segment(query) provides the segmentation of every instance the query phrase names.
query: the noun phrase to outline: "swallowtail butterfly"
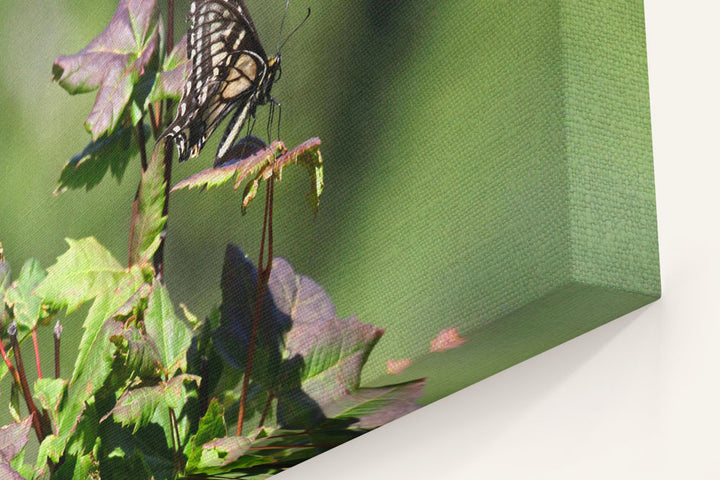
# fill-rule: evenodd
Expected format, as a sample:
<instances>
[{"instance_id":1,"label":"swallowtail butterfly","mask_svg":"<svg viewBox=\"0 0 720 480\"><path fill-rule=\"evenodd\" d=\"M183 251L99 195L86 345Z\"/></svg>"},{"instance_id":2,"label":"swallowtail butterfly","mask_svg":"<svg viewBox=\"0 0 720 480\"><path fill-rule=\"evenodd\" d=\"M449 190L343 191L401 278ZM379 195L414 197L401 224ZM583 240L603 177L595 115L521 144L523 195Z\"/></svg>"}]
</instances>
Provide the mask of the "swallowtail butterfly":
<instances>
[{"instance_id":1,"label":"swallowtail butterfly","mask_svg":"<svg viewBox=\"0 0 720 480\"><path fill-rule=\"evenodd\" d=\"M177 116L160 137L172 138L176 144L181 162L198 155L209 137L228 114L235 111L218 147L214 165L220 164L248 118L254 115L256 107L273 101L270 93L273 83L280 76L280 54L268 59L243 0L193 0L190 5L187 53L192 65L177 111Z\"/></svg>"}]
</instances>

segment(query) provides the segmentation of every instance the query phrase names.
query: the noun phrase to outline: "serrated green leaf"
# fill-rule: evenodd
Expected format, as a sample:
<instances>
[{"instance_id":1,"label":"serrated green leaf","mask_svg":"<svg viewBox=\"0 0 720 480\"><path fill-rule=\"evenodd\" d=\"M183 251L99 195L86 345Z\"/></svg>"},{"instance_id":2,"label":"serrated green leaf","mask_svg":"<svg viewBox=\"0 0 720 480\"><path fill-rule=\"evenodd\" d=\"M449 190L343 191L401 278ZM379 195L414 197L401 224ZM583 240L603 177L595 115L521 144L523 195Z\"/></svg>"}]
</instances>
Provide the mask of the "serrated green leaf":
<instances>
[{"instance_id":1,"label":"serrated green leaf","mask_svg":"<svg viewBox=\"0 0 720 480\"><path fill-rule=\"evenodd\" d=\"M74 55L65 55L57 58L53 66L53 79L58 81L62 87L72 94L91 91L99 88L96 101L85 123L86 127L92 134L94 141L107 132L112 132L117 125L131 97L134 87L157 52L158 42L158 12L155 0L121 0L115 13L105 30L88 44L84 49Z\"/></svg>"},{"instance_id":2,"label":"serrated green leaf","mask_svg":"<svg viewBox=\"0 0 720 480\"><path fill-rule=\"evenodd\" d=\"M68 251L59 257L56 263L48 269L48 275L40 285L34 291L35 295L59 308L67 307L68 314L75 310L84 302L107 292L111 292L124 280L134 275L123 268L117 260L93 236L79 240L65 239L69 245Z\"/></svg>"},{"instance_id":3,"label":"serrated green leaf","mask_svg":"<svg viewBox=\"0 0 720 480\"><path fill-rule=\"evenodd\" d=\"M87 454L78 456L64 456L62 465L53 475L53 480L86 480L94 478L98 478L99 466L97 460L95 460L92 454Z\"/></svg>"},{"instance_id":4,"label":"serrated green leaf","mask_svg":"<svg viewBox=\"0 0 720 480\"><path fill-rule=\"evenodd\" d=\"M112 354L106 355L108 347L114 354L115 348L109 340L113 333L118 334L111 330L109 324L103 333L102 328L116 313L120 309L125 308L128 298L138 298L134 295L143 285L143 273L139 268L135 267L117 277L116 283L109 285L106 291L100 293L91 307L83 324L84 332L78 348L78 356L76 360L71 383L84 376L90 376L85 380L90 381L94 373L95 366L89 359L112 361ZM104 372L104 368L97 372Z\"/></svg>"},{"instance_id":5,"label":"serrated green leaf","mask_svg":"<svg viewBox=\"0 0 720 480\"><path fill-rule=\"evenodd\" d=\"M139 154L138 146L133 137L133 129L129 127L122 127L110 134L105 134L96 140L89 143L81 152L70 159L63 168L54 194L58 194L70 189L78 189L83 188L87 191L99 184L109 170L111 174L119 183L122 179L127 166L132 158Z\"/></svg>"},{"instance_id":6,"label":"serrated green leaf","mask_svg":"<svg viewBox=\"0 0 720 480\"><path fill-rule=\"evenodd\" d=\"M139 191L133 205L133 215L132 228L130 234L129 259L131 264L141 265L150 262L161 241L161 236L167 217L162 215L165 199L165 181L164 177L165 167L161 153L162 149L156 148L147 169L142 175Z\"/></svg>"},{"instance_id":7,"label":"serrated green leaf","mask_svg":"<svg viewBox=\"0 0 720 480\"><path fill-rule=\"evenodd\" d=\"M148 335L156 347L167 376L171 375L178 369L184 372L187 368L186 355L192 340L191 329L181 320L176 315L166 287L156 281L148 302L148 307L145 313L145 327Z\"/></svg>"},{"instance_id":8,"label":"serrated green leaf","mask_svg":"<svg viewBox=\"0 0 720 480\"><path fill-rule=\"evenodd\" d=\"M123 366L125 371L121 372L116 370L116 374L127 378L154 379L158 378L159 373L163 371L162 361L155 347L142 332L135 327L131 325L123 329L121 333L117 335L113 335L110 339L116 346L118 351L118 355L124 359Z\"/></svg>"},{"instance_id":9,"label":"serrated green leaf","mask_svg":"<svg viewBox=\"0 0 720 480\"><path fill-rule=\"evenodd\" d=\"M126 390L120 397L114 407L106 416L112 415L114 420L124 426L133 425L133 434L140 428L148 425L156 414L159 407L163 412L167 412L167 408L180 409L185 405L187 398L185 387L185 383L190 382L200 383L200 377L184 374L172 378L168 381L149 386L143 386Z\"/></svg>"},{"instance_id":10,"label":"serrated green leaf","mask_svg":"<svg viewBox=\"0 0 720 480\"><path fill-rule=\"evenodd\" d=\"M139 428L148 424L163 399L163 393L164 386L160 385L155 386L136 388L126 391L121 395L113 409L108 415L112 414L114 420L124 426L133 425L133 433L135 433Z\"/></svg>"},{"instance_id":11,"label":"serrated green leaf","mask_svg":"<svg viewBox=\"0 0 720 480\"><path fill-rule=\"evenodd\" d=\"M289 165L295 164L303 166L308 172L311 182L311 188L307 198L314 213L318 213L319 199L323 189L323 169L322 158L319 148L321 143L320 139L315 137L310 139L289 151L282 142L274 142L269 148L261 148L253 137L245 137L235 144L226 155L227 160L222 164L195 174L177 183L172 189L173 191L185 188L204 188L208 189L222 185L234 178L236 190L245 180L250 179L244 188L243 195L242 209L244 214L249 203L256 196L260 181L267 179L272 175L281 178L283 168Z\"/></svg>"},{"instance_id":12,"label":"serrated green leaf","mask_svg":"<svg viewBox=\"0 0 720 480\"><path fill-rule=\"evenodd\" d=\"M224 437L222 438L217 438L207 443L202 447L199 460L193 473L211 473L218 472L217 468L222 467L229 468L229 465L235 462L242 457L245 459L245 467L253 466L252 458L244 456L249 450L251 444L250 440L245 437Z\"/></svg>"},{"instance_id":13,"label":"serrated green leaf","mask_svg":"<svg viewBox=\"0 0 720 480\"><path fill-rule=\"evenodd\" d=\"M58 431L59 415L59 406L67 390L68 381L60 378L56 379L49 378L37 379L34 385L34 392L35 396L39 401L44 410L48 411L53 427L53 431Z\"/></svg>"},{"instance_id":14,"label":"serrated green leaf","mask_svg":"<svg viewBox=\"0 0 720 480\"><path fill-rule=\"evenodd\" d=\"M35 287L46 278L46 273L35 259L31 259L26 261L22 268L18 278L6 292L5 301L13 310L14 317L18 324L18 337L21 339L34 328L42 313L42 299L37 295L33 295Z\"/></svg>"},{"instance_id":15,"label":"serrated green leaf","mask_svg":"<svg viewBox=\"0 0 720 480\"><path fill-rule=\"evenodd\" d=\"M191 439L185 452L188 458L186 468L186 472L192 472L197 470L201 461L203 445L217 438L225 437L227 434L227 429L225 424L223 408L215 398L209 404L207 411L200 421L197 432Z\"/></svg>"},{"instance_id":16,"label":"serrated green leaf","mask_svg":"<svg viewBox=\"0 0 720 480\"><path fill-rule=\"evenodd\" d=\"M126 287L100 296L96 299L88 314L85 324L85 332L81 341L80 354L77 359L73 376L68 387L67 399L58 415L57 434L46 437L41 445L36 466L39 470L44 468L45 459L49 458L56 462L66 451L66 447L73 436L80 438L79 442L80 448L92 439L93 432L87 432L79 427L87 416L86 410L91 400L111 373L116 347L109 339L113 336L122 334L123 323L115 321L113 313L132 295L131 289ZM97 425L97 419L93 422L87 422L90 426ZM77 454L82 452L72 452Z\"/></svg>"}]
</instances>

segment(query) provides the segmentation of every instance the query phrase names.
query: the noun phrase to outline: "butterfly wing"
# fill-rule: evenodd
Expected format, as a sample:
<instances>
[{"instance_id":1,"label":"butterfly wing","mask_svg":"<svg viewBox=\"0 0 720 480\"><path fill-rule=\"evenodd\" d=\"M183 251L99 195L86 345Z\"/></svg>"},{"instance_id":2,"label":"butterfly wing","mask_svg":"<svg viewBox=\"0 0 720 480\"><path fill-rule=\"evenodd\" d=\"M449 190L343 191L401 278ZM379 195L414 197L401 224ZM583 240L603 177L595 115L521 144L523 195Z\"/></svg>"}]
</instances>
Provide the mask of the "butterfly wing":
<instances>
[{"instance_id":1,"label":"butterfly wing","mask_svg":"<svg viewBox=\"0 0 720 480\"><path fill-rule=\"evenodd\" d=\"M248 115L252 114L257 100L258 85L262 84L267 74L268 64L266 55L260 43L253 23L242 0L196 0L191 3L189 18L188 43L188 55L192 63L192 68L179 104L176 118L161 136L173 138L177 145L180 161L197 156L207 140L223 120L232 110L237 109L219 147L217 158L221 158L239 133Z\"/></svg>"}]
</instances>

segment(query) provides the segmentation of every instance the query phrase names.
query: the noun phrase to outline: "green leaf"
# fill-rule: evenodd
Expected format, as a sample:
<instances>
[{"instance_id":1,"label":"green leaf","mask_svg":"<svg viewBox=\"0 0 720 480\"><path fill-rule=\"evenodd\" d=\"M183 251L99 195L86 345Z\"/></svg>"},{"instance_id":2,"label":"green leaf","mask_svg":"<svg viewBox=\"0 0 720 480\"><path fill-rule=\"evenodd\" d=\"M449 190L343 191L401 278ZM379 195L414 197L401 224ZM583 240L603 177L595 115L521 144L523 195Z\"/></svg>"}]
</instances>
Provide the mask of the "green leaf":
<instances>
[{"instance_id":1,"label":"green leaf","mask_svg":"<svg viewBox=\"0 0 720 480\"><path fill-rule=\"evenodd\" d=\"M59 308L66 307L69 314L86 301L105 293L110 292L125 280L134 275L123 268L117 260L93 237L80 240L65 239L69 245L69 250L58 258L56 264L48 268L48 275L40 285L35 289L34 293L45 301Z\"/></svg>"},{"instance_id":2,"label":"green leaf","mask_svg":"<svg viewBox=\"0 0 720 480\"><path fill-rule=\"evenodd\" d=\"M62 466L53 474L52 480L83 480L99 478L99 464L91 453L79 456L64 456ZM127 477L130 478L138 478L136 477Z\"/></svg>"},{"instance_id":3,"label":"green leaf","mask_svg":"<svg viewBox=\"0 0 720 480\"><path fill-rule=\"evenodd\" d=\"M131 325L122 330L120 334L111 336L110 340L116 345L118 351L117 355L123 359L123 372L116 368L116 375L126 378L157 379L160 373L164 370L160 356L155 347L143 333L135 327Z\"/></svg>"},{"instance_id":4,"label":"green leaf","mask_svg":"<svg viewBox=\"0 0 720 480\"><path fill-rule=\"evenodd\" d=\"M215 398L209 404L207 411L200 421L197 432L191 439L186 450L186 454L188 458L186 466L186 472L191 473L197 471L200 465L202 458L202 446L215 439L227 436L227 429L225 424L223 408Z\"/></svg>"},{"instance_id":5,"label":"green leaf","mask_svg":"<svg viewBox=\"0 0 720 480\"><path fill-rule=\"evenodd\" d=\"M107 415L112 415L114 420L120 423L124 426L133 425L133 433L135 433L139 428L148 424L163 399L163 385L157 385L150 387L144 387L131 389L124 392L118 400L115 406Z\"/></svg>"},{"instance_id":6,"label":"green leaf","mask_svg":"<svg viewBox=\"0 0 720 480\"><path fill-rule=\"evenodd\" d=\"M234 437L229 437L217 438L203 445L200 453L200 457L194 470L187 473L218 473L228 471L232 464L245 455L249 450L251 444L250 440L245 437ZM249 458L245 458L245 466L253 466Z\"/></svg>"},{"instance_id":7,"label":"green leaf","mask_svg":"<svg viewBox=\"0 0 720 480\"><path fill-rule=\"evenodd\" d=\"M192 340L191 329L181 320L176 315L166 287L155 280L153 291L150 295L147 309L145 313L145 327L148 335L156 347L167 376L171 375L178 369L184 372L187 368L186 355Z\"/></svg>"},{"instance_id":8,"label":"green leaf","mask_svg":"<svg viewBox=\"0 0 720 480\"><path fill-rule=\"evenodd\" d=\"M101 182L108 170L117 181L121 181L129 161L139 154L138 143L133 139L133 127L122 127L110 134L104 134L96 140L89 143L82 152L76 155L63 167L58 184L54 192L56 195L70 189L79 189L84 188L88 191Z\"/></svg>"},{"instance_id":9,"label":"green leaf","mask_svg":"<svg viewBox=\"0 0 720 480\"><path fill-rule=\"evenodd\" d=\"M160 153L162 149L156 148L147 169L142 175L139 191L133 205L133 217L131 226L129 253L130 264L141 265L150 262L161 241L161 234L168 218L162 214L165 200L165 166L163 162L163 157Z\"/></svg>"},{"instance_id":10,"label":"green leaf","mask_svg":"<svg viewBox=\"0 0 720 480\"><path fill-rule=\"evenodd\" d=\"M85 123L86 127L92 134L94 141L106 133L112 133L117 125L133 93L133 89L156 54L159 41L158 34L158 13L155 0L122 0L106 29L77 54L57 57L53 66L53 78L71 94L81 93L99 89L95 103Z\"/></svg>"},{"instance_id":11,"label":"green leaf","mask_svg":"<svg viewBox=\"0 0 720 480\"><path fill-rule=\"evenodd\" d=\"M18 337L21 339L34 328L38 320L43 315L42 304L42 300L39 295L34 295L33 291L40 282L46 277L46 273L35 259L27 260L22 268L18 278L7 291L5 301L12 309L15 319L18 324Z\"/></svg>"},{"instance_id":12,"label":"green leaf","mask_svg":"<svg viewBox=\"0 0 720 480\"><path fill-rule=\"evenodd\" d=\"M139 286L133 290L132 284L125 284L96 298L89 312L84 325L85 331L81 340L78 356L72 378L68 387L67 400L63 402L58 416L57 434L48 436L41 445L36 465L38 469L44 468L45 459L49 457L56 463L65 452L69 441L73 436L89 437L80 441L80 446L88 443L93 432L80 429L78 425L87 414L88 403L101 388L111 372L115 357L116 345L109 340L114 336L122 335L123 324L114 320L114 312L123 305Z\"/></svg>"},{"instance_id":13,"label":"green leaf","mask_svg":"<svg viewBox=\"0 0 720 480\"><path fill-rule=\"evenodd\" d=\"M114 407L101 421L111 414L114 420L124 426L133 425L133 434L140 428L150 423L159 407L164 407L163 411L167 412L167 408L180 409L186 404L187 397L184 383L193 382L199 385L200 377L182 373L166 382L161 382L155 385L129 389L122 394Z\"/></svg>"},{"instance_id":14,"label":"green leaf","mask_svg":"<svg viewBox=\"0 0 720 480\"><path fill-rule=\"evenodd\" d=\"M59 417L59 410L60 404L67 390L68 381L60 378L56 379L46 378L36 380L34 387L35 397L39 400L41 405L48 413L53 424L53 431L58 431Z\"/></svg>"},{"instance_id":15,"label":"green leaf","mask_svg":"<svg viewBox=\"0 0 720 480\"><path fill-rule=\"evenodd\" d=\"M117 282L108 286L107 290L99 294L89 311L83 324L84 332L80 342L78 356L76 360L71 383L83 378L90 382L95 375L104 373L104 369L97 369L91 359L102 362L103 366L108 361L112 362L115 347L110 341L111 336L120 334L112 323L117 311L124 307L129 298L137 298L135 293L143 287L143 275L139 268L135 267L117 278ZM104 325L106 330L101 330Z\"/></svg>"}]
</instances>

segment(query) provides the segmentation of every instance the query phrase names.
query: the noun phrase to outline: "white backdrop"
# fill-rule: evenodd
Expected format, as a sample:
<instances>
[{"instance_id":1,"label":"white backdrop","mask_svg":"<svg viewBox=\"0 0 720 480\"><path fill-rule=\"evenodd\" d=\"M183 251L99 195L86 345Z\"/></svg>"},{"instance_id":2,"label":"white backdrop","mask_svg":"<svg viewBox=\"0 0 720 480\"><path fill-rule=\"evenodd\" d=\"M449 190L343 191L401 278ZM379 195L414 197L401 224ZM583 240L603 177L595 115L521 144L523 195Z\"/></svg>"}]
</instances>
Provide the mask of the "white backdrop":
<instances>
[{"instance_id":1,"label":"white backdrop","mask_svg":"<svg viewBox=\"0 0 720 480\"><path fill-rule=\"evenodd\" d=\"M720 4L716 0L692 1L648 0L645 4L663 295L660 301L529 360L277 476L278 480L373 479L674 479L720 479L720 300L720 100Z\"/></svg>"}]
</instances>

